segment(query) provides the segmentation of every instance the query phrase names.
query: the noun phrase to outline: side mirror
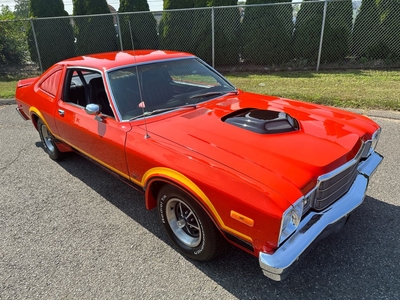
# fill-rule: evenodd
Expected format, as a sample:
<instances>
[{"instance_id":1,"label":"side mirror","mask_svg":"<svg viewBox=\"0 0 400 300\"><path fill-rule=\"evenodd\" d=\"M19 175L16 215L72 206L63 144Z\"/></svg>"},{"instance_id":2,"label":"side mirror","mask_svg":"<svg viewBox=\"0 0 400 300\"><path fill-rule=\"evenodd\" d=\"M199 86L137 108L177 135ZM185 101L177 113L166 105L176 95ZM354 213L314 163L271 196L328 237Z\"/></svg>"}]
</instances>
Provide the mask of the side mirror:
<instances>
[{"instance_id":1,"label":"side mirror","mask_svg":"<svg viewBox=\"0 0 400 300\"><path fill-rule=\"evenodd\" d=\"M90 115L98 115L100 112L100 106L97 104L92 104L94 103L86 105L85 110L86 113Z\"/></svg>"},{"instance_id":2,"label":"side mirror","mask_svg":"<svg viewBox=\"0 0 400 300\"><path fill-rule=\"evenodd\" d=\"M101 115L100 108L101 110L101 106L97 104L92 104L94 103L86 105L85 110L86 113L90 115L94 115L95 117L94 119L100 122L102 122L104 121L104 117L105 116Z\"/></svg>"}]
</instances>

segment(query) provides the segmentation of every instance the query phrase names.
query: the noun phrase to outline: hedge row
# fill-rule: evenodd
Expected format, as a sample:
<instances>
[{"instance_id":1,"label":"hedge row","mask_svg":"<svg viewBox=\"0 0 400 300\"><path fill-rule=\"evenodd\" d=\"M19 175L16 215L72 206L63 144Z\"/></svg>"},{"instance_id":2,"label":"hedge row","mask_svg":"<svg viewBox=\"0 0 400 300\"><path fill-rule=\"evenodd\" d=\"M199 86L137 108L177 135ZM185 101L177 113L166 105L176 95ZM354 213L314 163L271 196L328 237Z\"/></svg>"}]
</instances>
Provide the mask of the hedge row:
<instances>
[{"instance_id":1,"label":"hedge row","mask_svg":"<svg viewBox=\"0 0 400 300\"><path fill-rule=\"evenodd\" d=\"M304 0L294 20L292 5L285 4L288 0L248 0L244 15L239 11L236 0L165 0L161 21L158 27L153 14L144 12L149 11L147 0L120 0L118 29L114 15L83 17L83 15L108 14L109 10L106 0L73 0L75 17L72 24L68 18L58 19L39 19L45 17L66 16L62 0L30 0L30 16L38 19L33 22L42 63L44 69L59 60L71 56L97 52L120 50L120 38L124 49L142 49L146 48L178 50L192 52L208 62L212 61L212 49L214 49L215 61L218 66L236 64L240 59L257 64L277 65L297 59L301 60L316 61L320 45L321 29L325 3ZM353 8L351 0L329 2L324 26L321 62L335 62L343 60L349 56L377 59L400 56L400 0L363 0L359 13L353 25ZM37 51L32 29L28 30L28 42L32 60L38 62ZM212 19L211 10L183 8L219 7L213 10L214 40L212 36ZM254 6L250 4L264 4L282 2L282 5L268 5ZM231 6L222 10L220 6ZM117 36L120 31L122 36Z\"/></svg>"}]
</instances>

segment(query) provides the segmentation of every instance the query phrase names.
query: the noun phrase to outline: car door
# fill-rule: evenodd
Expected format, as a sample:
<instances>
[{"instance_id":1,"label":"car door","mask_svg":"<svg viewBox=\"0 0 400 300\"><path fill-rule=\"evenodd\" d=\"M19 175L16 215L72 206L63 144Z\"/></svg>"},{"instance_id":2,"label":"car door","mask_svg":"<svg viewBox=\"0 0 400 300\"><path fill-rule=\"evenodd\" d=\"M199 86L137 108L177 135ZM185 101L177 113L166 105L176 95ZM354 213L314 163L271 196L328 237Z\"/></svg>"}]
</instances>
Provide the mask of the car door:
<instances>
[{"instance_id":1,"label":"car door","mask_svg":"<svg viewBox=\"0 0 400 300\"><path fill-rule=\"evenodd\" d=\"M132 129L128 122L121 122L117 121L109 103L102 76L99 71L81 68L67 68L62 95L58 101L57 111L55 113L55 121L59 136L64 141L75 149L122 176L128 179L128 173L125 155L125 147L126 133ZM85 110L85 106L91 103L98 104L101 108L101 112L98 116L88 114Z\"/></svg>"}]
</instances>

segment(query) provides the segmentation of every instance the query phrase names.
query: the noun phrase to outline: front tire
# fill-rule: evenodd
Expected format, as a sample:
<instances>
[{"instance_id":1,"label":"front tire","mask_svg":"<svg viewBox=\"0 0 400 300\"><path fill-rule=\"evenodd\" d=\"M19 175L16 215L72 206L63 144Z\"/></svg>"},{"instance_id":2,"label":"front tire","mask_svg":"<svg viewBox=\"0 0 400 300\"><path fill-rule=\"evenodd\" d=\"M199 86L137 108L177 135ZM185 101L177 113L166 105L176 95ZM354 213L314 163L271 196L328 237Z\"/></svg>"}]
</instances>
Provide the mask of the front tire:
<instances>
[{"instance_id":1,"label":"front tire","mask_svg":"<svg viewBox=\"0 0 400 300\"><path fill-rule=\"evenodd\" d=\"M171 185L166 185L160 191L158 195L158 207L159 215L165 231L181 253L190 258L199 261L208 261L219 255L223 249L224 239L214 224L206 213L198 203L193 198L183 191Z\"/></svg>"},{"instance_id":2,"label":"front tire","mask_svg":"<svg viewBox=\"0 0 400 300\"><path fill-rule=\"evenodd\" d=\"M51 133L43 122L40 118L37 122L37 126L41 141L42 141L44 149L51 159L56 160L60 159L61 157L61 153L57 147L56 144L54 136Z\"/></svg>"}]
</instances>

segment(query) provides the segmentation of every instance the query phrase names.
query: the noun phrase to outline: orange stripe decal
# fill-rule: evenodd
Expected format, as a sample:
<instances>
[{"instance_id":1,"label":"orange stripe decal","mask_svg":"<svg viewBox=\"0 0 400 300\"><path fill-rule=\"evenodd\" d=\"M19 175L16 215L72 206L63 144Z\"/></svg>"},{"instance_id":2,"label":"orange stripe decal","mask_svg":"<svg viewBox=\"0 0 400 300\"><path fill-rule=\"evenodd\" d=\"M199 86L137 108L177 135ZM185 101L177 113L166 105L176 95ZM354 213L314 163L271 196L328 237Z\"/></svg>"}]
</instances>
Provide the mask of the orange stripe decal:
<instances>
[{"instance_id":1,"label":"orange stripe decal","mask_svg":"<svg viewBox=\"0 0 400 300\"><path fill-rule=\"evenodd\" d=\"M57 135L56 135L52 132L51 131L49 126L40 111L33 107L31 107L29 111L30 115L33 112L38 115L38 116L44 123L53 136L58 140L75 149L94 161L105 167L110 170L123 177L126 179L130 180L136 184L140 186L142 186L140 182L131 178L126 174L116 169L102 161L91 155L79 148L69 143Z\"/></svg>"},{"instance_id":2,"label":"orange stripe decal","mask_svg":"<svg viewBox=\"0 0 400 300\"><path fill-rule=\"evenodd\" d=\"M161 167L157 167L151 169L146 172L142 178L142 185L144 186L149 179L154 176L160 176L166 178L170 178L180 183L189 190L193 193L207 206L209 210L215 218L218 223L223 230L230 232L248 241L252 242L251 237L243 234L225 225L222 219L213 205L209 199L197 185L184 175L172 169ZM250 220L250 218L244 217Z\"/></svg>"},{"instance_id":3,"label":"orange stripe decal","mask_svg":"<svg viewBox=\"0 0 400 300\"><path fill-rule=\"evenodd\" d=\"M47 122L39 110L34 107L30 107L29 112L30 117L32 114L33 113L34 113L41 119L48 129L49 131L50 129L50 128Z\"/></svg>"}]
</instances>

